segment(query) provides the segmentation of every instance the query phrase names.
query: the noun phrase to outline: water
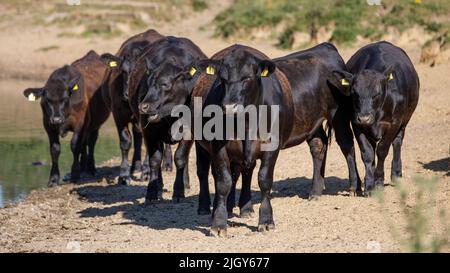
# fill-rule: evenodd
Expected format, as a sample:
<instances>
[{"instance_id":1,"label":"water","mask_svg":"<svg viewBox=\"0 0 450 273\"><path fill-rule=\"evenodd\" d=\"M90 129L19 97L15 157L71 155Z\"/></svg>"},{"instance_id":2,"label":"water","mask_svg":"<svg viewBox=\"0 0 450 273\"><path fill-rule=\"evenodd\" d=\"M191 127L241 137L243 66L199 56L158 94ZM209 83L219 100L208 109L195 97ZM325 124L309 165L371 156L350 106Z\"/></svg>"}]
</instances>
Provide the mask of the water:
<instances>
[{"instance_id":1,"label":"water","mask_svg":"<svg viewBox=\"0 0 450 273\"><path fill-rule=\"evenodd\" d=\"M0 80L0 203L0 207L12 202L17 202L24 198L31 190L47 186L51 162L48 139L42 124L42 113L40 108L39 101L29 103L21 93L27 87L36 87L41 86L43 82L38 82L7 80ZM111 117L100 131L100 135L95 150L95 158L97 164L116 156L120 155L118 139L114 125ZM72 162L72 155L70 151L70 143L71 133L61 140L62 149L59 162L61 177L70 170ZM40 162L44 164L36 166L32 162Z\"/></svg>"}]
</instances>

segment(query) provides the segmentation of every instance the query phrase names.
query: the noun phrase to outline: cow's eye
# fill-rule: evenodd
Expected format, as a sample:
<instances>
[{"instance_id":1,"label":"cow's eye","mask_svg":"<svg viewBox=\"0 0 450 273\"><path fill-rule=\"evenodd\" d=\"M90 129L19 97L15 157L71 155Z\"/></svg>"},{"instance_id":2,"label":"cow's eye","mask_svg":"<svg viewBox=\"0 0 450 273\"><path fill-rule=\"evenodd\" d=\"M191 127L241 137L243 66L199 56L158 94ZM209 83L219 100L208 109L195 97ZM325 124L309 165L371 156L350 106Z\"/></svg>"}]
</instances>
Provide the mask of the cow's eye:
<instances>
[{"instance_id":1,"label":"cow's eye","mask_svg":"<svg viewBox=\"0 0 450 273\"><path fill-rule=\"evenodd\" d=\"M167 89L171 86L167 83L163 83L159 86L163 89Z\"/></svg>"}]
</instances>

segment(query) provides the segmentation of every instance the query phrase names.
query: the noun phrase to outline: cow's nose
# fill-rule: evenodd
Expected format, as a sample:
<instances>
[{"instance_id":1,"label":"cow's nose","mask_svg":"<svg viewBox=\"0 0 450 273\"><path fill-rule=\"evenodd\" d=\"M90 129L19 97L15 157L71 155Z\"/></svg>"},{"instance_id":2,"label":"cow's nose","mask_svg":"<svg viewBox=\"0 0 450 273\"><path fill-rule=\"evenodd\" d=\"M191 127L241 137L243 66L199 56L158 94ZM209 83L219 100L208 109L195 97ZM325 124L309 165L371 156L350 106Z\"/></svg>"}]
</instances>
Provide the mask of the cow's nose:
<instances>
[{"instance_id":1,"label":"cow's nose","mask_svg":"<svg viewBox=\"0 0 450 273\"><path fill-rule=\"evenodd\" d=\"M150 104L148 103L141 103L139 106L139 108L141 112L141 113L146 114L149 112L150 108Z\"/></svg>"},{"instance_id":2,"label":"cow's nose","mask_svg":"<svg viewBox=\"0 0 450 273\"><path fill-rule=\"evenodd\" d=\"M357 118L358 122L362 124L370 124L372 120L372 115L370 114L368 115L358 115Z\"/></svg>"},{"instance_id":3,"label":"cow's nose","mask_svg":"<svg viewBox=\"0 0 450 273\"><path fill-rule=\"evenodd\" d=\"M58 125L61 124L63 120L62 119L61 117L52 117L51 119L51 123L56 124L54 125Z\"/></svg>"}]
</instances>

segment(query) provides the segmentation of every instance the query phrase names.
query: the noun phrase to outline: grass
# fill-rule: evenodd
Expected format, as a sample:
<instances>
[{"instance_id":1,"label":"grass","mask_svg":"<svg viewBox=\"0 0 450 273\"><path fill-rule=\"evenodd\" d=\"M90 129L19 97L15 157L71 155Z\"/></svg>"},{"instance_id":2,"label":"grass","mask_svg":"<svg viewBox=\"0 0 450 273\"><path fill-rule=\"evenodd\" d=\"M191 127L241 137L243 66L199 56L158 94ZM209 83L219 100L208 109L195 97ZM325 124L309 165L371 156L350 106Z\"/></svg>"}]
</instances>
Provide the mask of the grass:
<instances>
[{"instance_id":1,"label":"grass","mask_svg":"<svg viewBox=\"0 0 450 273\"><path fill-rule=\"evenodd\" d=\"M206 10L208 7L208 5L206 1L204 0L191 0L191 4L194 11L199 12Z\"/></svg>"},{"instance_id":2,"label":"grass","mask_svg":"<svg viewBox=\"0 0 450 273\"><path fill-rule=\"evenodd\" d=\"M59 49L60 47L56 45L50 45L52 46L42 47L40 48L35 51L42 52L47 52L53 50Z\"/></svg>"},{"instance_id":3,"label":"grass","mask_svg":"<svg viewBox=\"0 0 450 273\"><path fill-rule=\"evenodd\" d=\"M385 215L386 219L393 237L397 239L403 248L408 252L430 252L437 253L446 250L450 247L450 243L449 239L450 233L450 227L447 216L447 211L443 208L439 208L440 203L436 198L436 192L439 181L435 178L431 179L426 179L422 177L415 177L413 180L413 185L406 185L400 181L395 182L396 195L398 199L398 204L401 216L406 224L403 228L396 225ZM380 204L384 206L386 202L384 194L380 191L374 193L378 199ZM438 228L432 229L431 223L434 220L440 224ZM414 191L411 190L412 186L414 187Z\"/></svg>"},{"instance_id":4,"label":"grass","mask_svg":"<svg viewBox=\"0 0 450 273\"><path fill-rule=\"evenodd\" d=\"M390 28L394 28L402 32L416 25L422 26L426 30L432 33L441 33L445 30L450 28L450 1L444 0L430 0L419 4L412 0L383 0L383 6L371 6L362 0L317 0L313 1L305 0L257 0L253 1L245 0L235 0L231 6L219 14L214 20L216 28L215 35L225 38L244 34L248 35L249 31L260 28L271 28L278 38L277 45L282 48L291 48L294 43L294 37L297 32L309 32L311 44L317 41L317 34L320 27L324 27L332 32L331 41L341 45L350 44L356 40L358 36L374 40L378 39Z\"/></svg>"}]
</instances>

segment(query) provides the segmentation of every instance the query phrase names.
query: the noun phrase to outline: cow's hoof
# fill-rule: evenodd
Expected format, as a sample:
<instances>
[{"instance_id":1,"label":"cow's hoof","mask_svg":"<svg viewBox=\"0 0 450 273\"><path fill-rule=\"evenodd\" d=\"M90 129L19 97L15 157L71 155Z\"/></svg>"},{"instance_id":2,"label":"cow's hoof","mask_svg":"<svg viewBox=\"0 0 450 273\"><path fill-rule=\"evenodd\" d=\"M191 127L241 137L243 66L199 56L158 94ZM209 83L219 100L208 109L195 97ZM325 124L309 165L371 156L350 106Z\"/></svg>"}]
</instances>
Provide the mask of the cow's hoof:
<instances>
[{"instance_id":1,"label":"cow's hoof","mask_svg":"<svg viewBox=\"0 0 450 273\"><path fill-rule=\"evenodd\" d=\"M146 207L154 205L159 203L159 200L157 199L150 199L146 198L144 203L144 207Z\"/></svg>"},{"instance_id":2,"label":"cow's hoof","mask_svg":"<svg viewBox=\"0 0 450 273\"><path fill-rule=\"evenodd\" d=\"M391 182L395 183L397 181L402 178L402 172L400 171L392 171L391 176Z\"/></svg>"},{"instance_id":3,"label":"cow's hoof","mask_svg":"<svg viewBox=\"0 0 450 273\"><path fill-rule=\"evenodd\" d=\"M209 215L211 214L211 210L208 208L200 208L197 210L197 214L200 215Z\"/></svg>"},{"instance_id":4,"label":"cow's hoof","mask_svg":"<svg viewBox=\"0 0 450 273\"><path fill-rule=\"evenodd\" d=\"M378 190L383 190L384 188L384 180L379 179L381 180L376 180L375 183L375 189Z\"/></svg>"},{"instance_id":5,"label":"cow's hoof","mask_svg":"<svg viewBox=\"0 0 450 273\"><path fill-rule=\"evenodd\" d=\"M259 232L263 232L270 231L275 229L275 224L273 223L270 223L266 224L259 224L258 226L258 230Z\"/></svg>"},{"instance_id":6,"label":"cow's hoof","mask_svg":"<svg viewBox=\"0 0 450 273\"><path fill-rule=\"evenodd\" d=\"M184 196L178 196L180 197L173 196L172 198L172 202L175 204L182 203L185 198Z\"/></svg>"},{"instance_id":7,"label":"cow's hoof","mask_svg":"<svg viewBox=\"0 0 450 273\"><path fill-rule=\"evenodd\" d=\"M373 192L373 189L366 189L368 190L364 190L363 195L363 196L367 198L372 196Z\"/></svg>"},{"instance_id":8,"label":"cow's hoof","mask_svg":"<svg viewBox=\"0 0 450 273\"><path fill-rule=\"evenodd\" d=\"M314 194L310 194L308 198L309 201L318 201L320 197L320 195Z\"/></svg>"},{"instance_id":9,"label":"cow's hoof","mask_svg":"<svg viewBox=\"0 0 450 273\"><path fill-rule=\"evenodd\" d=\"M242 208L240 211L240 218L249 218L253 217L254 213L253 207L249 207L251 208Z\"/></svg>"},{"instance_id":10,"label":"cow's hoof","mask_svg":"<svg viewBox=\"0 0 450 273\"><path fill-rule=\"evenodd\" d=\"M48 184L48 187L53 187L59 185L60 179L59 175L57 174L50 176L47 186Z\"/></svg>"},{"instance_id":11,"label":"cow's hoof","mask_svg":"<svg viewBox=\"0 0 450 273\"><path fill-rule=\"evenodd\" d=\"M140 181L148 181L150 176L149 173L146 173L142 172L141 176Z\"/></svg>"},{"instance_id":12,"label":"cow's hoof","mask_svg":"<svg viewBox=\"0 0 450 273\"><path fill-rule=\"evenodd\" d=\"M234 215L232 210L230 211L231 210L227 210L227 218L230 219L234 217L236 215Z\"/></svg>"},{"instance_id":13,"label":"cow's hoof","mask_svg":"<svg viewBox=\"0 0 450 273\"><path fill-rule=\"evenodd\" d=\"M129 177L119 177L118 182L119 185L127 186L130 185L131 181L131 178Z\"/></svg>"},{"instance_id":14,"label":"cow's hoof","mask_svg":"<svg viewBox=\"0 0 450 273\"><path fill-rule=\"evenodd\" d=\"M164 190L159 190L157 193L157 199L159 200L163 200L164 198L163 199L163 194Z\"/></svg>"},{"instance_id":15,"label":"cow's hoof","mask_svg":"<svg viewBox=\"0 0 450 273\"><path fill-rule=\"evenodd\" d=\"M53 187L58 186L59 183L56 181L49 181L47 185L49 188Z\"/></svg>"},{"instance_id":16,"label":"cow's hoof","mask_svg":"<svg viewBox=\"0 0 450 273\"><path fill-rule=\"evenodd\" d=\"M227 228L225 227L211 227L210 231L210 235L214 237L226 238L227 236Z\"/></svg>"}]
</instances>

